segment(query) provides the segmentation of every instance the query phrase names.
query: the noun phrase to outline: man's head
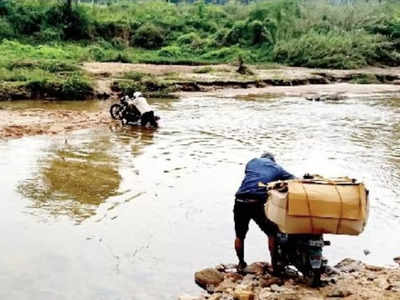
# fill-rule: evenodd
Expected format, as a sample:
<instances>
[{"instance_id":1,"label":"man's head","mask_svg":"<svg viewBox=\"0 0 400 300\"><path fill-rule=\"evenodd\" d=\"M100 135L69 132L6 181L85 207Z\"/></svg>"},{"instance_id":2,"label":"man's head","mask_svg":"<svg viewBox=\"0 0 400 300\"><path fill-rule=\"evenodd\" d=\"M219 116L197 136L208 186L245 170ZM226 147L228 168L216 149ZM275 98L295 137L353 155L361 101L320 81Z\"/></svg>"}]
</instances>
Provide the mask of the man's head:
<instances>
[{"instance_id":1,"label":"man's head","mask_svg":"<svg viewBox=\"0 0 400 300\"><path fill-rule=\"evenodd\" d=\"M261 156L261 158L266 158L271 160L275 162L275 158L273 154L269 152L264 152Z\"/></svg>"},{"instance_id":2,"label":"man's head","mask_svg":"<svg viewBox=\"0 0 400 300\"><path fill-rule=\"evenodd\" d=\"M134 98L137 98L142 96L142 93L140 92L136 92L133 94Z\"/></svg>"}]
</instances>

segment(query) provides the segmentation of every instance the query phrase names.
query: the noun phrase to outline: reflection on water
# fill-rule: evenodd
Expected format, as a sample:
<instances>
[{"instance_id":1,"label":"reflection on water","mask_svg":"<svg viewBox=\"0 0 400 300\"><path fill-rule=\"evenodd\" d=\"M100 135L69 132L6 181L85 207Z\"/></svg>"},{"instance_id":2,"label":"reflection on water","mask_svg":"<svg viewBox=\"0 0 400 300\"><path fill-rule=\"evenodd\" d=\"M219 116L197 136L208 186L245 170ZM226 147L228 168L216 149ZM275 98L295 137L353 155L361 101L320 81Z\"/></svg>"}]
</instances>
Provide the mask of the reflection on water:
<instances>
[{"instance_id":1,"label":"reflection on water","mask_svg":"<svg viewBox=\"0 0 400 300\"><path fill-rule=\"evenodd\" d=\"M266 150L275 153L277 159L288 171L299 176L307 172L331 176L349 176L365 182L370 191L371 213L365 232L359 236L327 236L333 245L324 249L324 255L333 263L345 257L364 259L367 263L388 264L398 253L399 236L394 234L400 223L400 100L380 98L352 98L333 102L310 102L300 98L253 97L244 99L203 97L178 100L156 100L152 102L161 117L161 126L157 131L122 127L115 123L109 130L97 129L79 131L65 136L24 138L0 143L0 183L2 190L0 225L2 229L0 268L0 299L132 299L169 300L184 292L194 292L193 274L197 269L237 260L232 245L234 235L232 210L234 194L243 177L244 163ZM258 230L250 230L246 247L247 261L270 260L266 256L265 237ZM107 109L109 103L90 103L88 109ZM64 107L85 109L85 103L66 103ZM25 109L32 103L17 102L18 109ZM51 104L34 102L35 107L42 109ZM364 249L371 253L364 257Z\"/></svg>"},{"instance_id":2,"label":"reflection on water","mask_svg":"<svg viewBox=\"0 0 400 300\"><path fill-rule=\"evenodd\" d=\"M85 145L86 146L82 151L81 146L68 145L67 139L63 147L53 149L48 155L40 164L41 166L36 176L25 180L18 186L18 190L26 197L33 201L32 208L41 209L45 210L51 215L67 215L79 222L95 213L97 206L109 198L116 195L121 181L121 176L118 172L117 166L118 158L108 152L111 145L109 140L104 139L98 141L95 137L93 141Z\"/></svg>"}]
</instances>

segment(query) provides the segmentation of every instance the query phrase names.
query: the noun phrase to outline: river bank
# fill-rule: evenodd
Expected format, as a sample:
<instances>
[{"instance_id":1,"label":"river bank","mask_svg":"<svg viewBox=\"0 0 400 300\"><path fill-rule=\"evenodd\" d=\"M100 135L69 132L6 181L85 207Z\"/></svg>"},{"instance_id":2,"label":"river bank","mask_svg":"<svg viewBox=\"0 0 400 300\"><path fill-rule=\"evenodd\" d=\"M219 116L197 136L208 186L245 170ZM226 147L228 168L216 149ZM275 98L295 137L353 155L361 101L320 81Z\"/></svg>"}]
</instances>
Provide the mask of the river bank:
<instances>
[{"instance_id":1,"label":"river bank","mask_svg":"<svg viewBox=\"0 0 400 300\"><path fill-rule=\"evenodd\" d=\"M393 98L400 97L400 68L368 68L357 70L329 70L273 66L248 66L248 74L238 74L237 66L229 65L197 66L108 63L84 63L81 68L95 83L93 96L97 94L97 98L116 100L121 93L130 93L138 89L143 90L149 97L215 97L219 98L230 97L241 97L250 99L256 97L280 97L284 96L295 97L302 97L306 100L317 101L336 101L343 100L349 97L379 97L383 96ZM80 129L102 126L108 126L112 123L108 113L110 101L104 102L98 111L88 111L83 104L80 111L73 111L66 109L52 109L50 113L46 110L46 102L35 109L29 109L29 105L22 109L15 109L10 101L0 102L0 138L14 138L27 135L48 134L55 134ZM51 98L48 103L57 103L52 101L57 99Z\"/></svg>"},{"instance_id":2,"label":"river bank","mask_svg":"<svg viewBox=\"0 0 400 300\"><path fill-rule=\"evenodd\" d=\"M292 90L298 91L296 95L303 94L307 92L312 94L325 89L325 85L341 83L347 83L353 86L338 90L339 93L350 92L360 93L383 92L396 92L400 83L400 67L389 67L385 68L369 67L361 69L348 70L315 69L296 67L288 67L276 65L249 65L239 74L237 66L228 64L198 66L140 64L118 63L94 63L85 63L76 67L74 80L68 83L68 90L63 86L58 84L22 84L5 82L0 85L0 100L20 100L27 99L70 100L94 98L103 99L113 98L122 93L131 93L136 90L141 90L150 97L176 96L184 92L210 92L218 90L235 89L253 89L248 92L242 92L238 94L255 93L287 94ZM287 87L299 87L295 89Z\"/></svg>"},{"instance_id":3,"label":"river bank","mask_svg":"<svg viewBox=\"0 0 400 300\"><path fill-rule=\"evenodd\" d=\"M243 74L239 73L237 66L227 64L203 66L161 65L143 64L100 63L86 63L81 67L96 80L95 94L108 97L114 92L130 92L136 89L142 89L151 96L174 94L178 94L182 92L210 92L223 89L252 89L251 91L239 92L243 94L260 93L287 94L287 87L299 87L297 95L307 93L318 93L322 86L338 83L347 83L351 85L336 91L340 93L350 92L361 93L382 92L395 92L399 90L400 78L400 67L384 68L369 67L355 70L337 70L315 69L295 67L287 67L275 65L261 65L247 66Z\"/></svg>"},{"instance_id":4,"label":"river bank","mask_svg":"<svg viewBox=\"0 0 400 300\"><path fill-rule=\"evenodd\" d=\"M341 299L355 300L362 299L366 300L385 299L400 299L400 268L395 266L391 267L384 267L369 265L357 260L346 258L330 269L329 273L323 275L323 285L318 288L310 288L303 284L300 278L293 269L284 279L271 275L272 268L269 264L260 262L251 264L244 274L238 274L235 270L234 265L222 265L196 272L195 277L196 282L206 290L202 296L182 296L177 299L182 300L255 300L273 299L280 300L284 299L288 300L297 299L308 300ZM394 261L400 263L399 258Z\"/></svg>"}]
</instances>

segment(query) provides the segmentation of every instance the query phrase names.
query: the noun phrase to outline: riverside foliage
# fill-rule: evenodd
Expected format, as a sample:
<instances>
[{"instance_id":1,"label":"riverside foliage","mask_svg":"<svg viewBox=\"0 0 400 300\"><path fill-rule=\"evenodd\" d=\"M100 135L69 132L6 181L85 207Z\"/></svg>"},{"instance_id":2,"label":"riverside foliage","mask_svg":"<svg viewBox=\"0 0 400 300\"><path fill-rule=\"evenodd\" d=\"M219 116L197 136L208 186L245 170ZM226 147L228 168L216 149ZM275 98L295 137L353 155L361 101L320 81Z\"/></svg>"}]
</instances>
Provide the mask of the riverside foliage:
<instances>
[{"instance_id":1,"label":"riverside foliage","mask_svg":"<svg viewBox=\"0 0 400 300\"><path fill-rule=\"evenodd\" d=\"M48 81L61 81L68 79L70 73L76 78L82 75L79 70L69 70L70 66L85 61L102 61L197 64L231 62L241 56L246 63L260 63L271 62L295 66L334 68L357 68L369 65L398 65L400 61L400 2L392 0L352 0L340 1L318 0L269 0L244 3L229 1L222 5L203 2L186 3L182 2L176 4L163 1L116 1L94 5L85 3L69 5L64 1L40 0L0 0L0 77L20 78L30 70ZM22 60L26 62L23 71L9 67ZM60 70L54 71L47 69L55 61ZM6 70L17 73L6 75ZM66 71L61 66L69 66Z\"/></svg>"}]
</instances>

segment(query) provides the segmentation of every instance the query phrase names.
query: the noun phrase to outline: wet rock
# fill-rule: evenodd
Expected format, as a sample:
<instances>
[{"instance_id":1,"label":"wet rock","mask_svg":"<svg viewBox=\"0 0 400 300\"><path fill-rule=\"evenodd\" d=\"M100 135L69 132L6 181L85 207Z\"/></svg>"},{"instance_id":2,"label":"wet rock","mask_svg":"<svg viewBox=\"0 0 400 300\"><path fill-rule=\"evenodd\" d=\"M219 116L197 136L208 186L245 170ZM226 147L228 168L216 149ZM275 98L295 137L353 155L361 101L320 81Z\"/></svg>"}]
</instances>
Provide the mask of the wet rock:
<instances>
[{"instance_id":1,"label":"wet rock","mask_svg":"<svg viewBox=\"0 0 400 300\"><path fill-rule=\"evenodd\" d=\"M235 289L236 283L230 279L229 278L225 278L224 281L223 281L216 287L214 291L217 292L225 292L231 290L233 291Z\"/></svg>"},{"instance_id":2,"label":"wet rock","mask_svg":"<svg viewBox=\"0 0 400 300\"><path fill-rule=\"evenodd\" d=\"M265 269L267 266L267 264L265 263L257 262L249 265L244 269L244 272L248 274L259 274L257 275L263 274Z\"/></svg>"},{"instance_id":3,"label":"wet rock","mask_svg":"<svg viewBox=\"0 0 400 300\"><path fill-rule=\"evenodd\" d=\"M210 300L221 300L222 296L222 294L217 293L212 295L207 299Z\"/></svg>"},{"instance_id":4,"label":"wet rock","mask_svg":"<svg viewBox=\"0 0 400 300\"><path fill-rule=\"evenodd\" d=\"M373 282L375 285L377 287L384 290L388 288L389 287L389 283L387 282L386 278L380 278L382 277L378 278Z\"/></svg>"},{"instance_id":5,"label":"wet rock","mask_svg":"<svg viewBox=\"0 0 400 300\"><path fill-rule=\"evenodd\" d=\"M236 300L254 300L255 298L255 296L253 292L245 291L238 291L234 293L233 299Z\"/></svg>"},{"instance_id":6,"label":"wet rock","mask_svg":"<svg viewBox=\"0 0 400 300\"><path fill-rule=\"evenodd\" d=\"M381 271L385 268L377 266L371 265L367 265L364 267L368 270L376 272Z\"/></svg>"},{"instance_id":7,"label":"wet rock","mask_svg":"<svg viewBox=\"0 0 400 300\"><path fill-rule=\"evenodd\" d=\"M347 272L349 273L358 271L362 270L364 266L362 262L360 261L349 258L346 258L339 263L334 267L343 272Z\"/></svg>"},{"instance_id":8,"label":"wet rock","mask_svg":"<svg viewBox=\"0 0 400 300\"><path fill-rule=\"evenodd\" d=\"M285 291L286 289L285 287L281 286L280 286L277 284L272 284L270 287L271 291L275 292L276 293L280 293Z\"/></svg>"},{"instance_id":9,"label":"wet rock","mask_svg":"<svg viewBox=\"0 0 400 300\"><path fill-rule=\"evenodd\" d=\"M368 281L373 281L378 277L376 275L372 274L370 275L368 275L367 278Z\"/></svg>"},{"instance_id":10,"label":"wet rock","mask_svg":"<svg viewBox=\"0 0 400 300\"><path fill-rule=\"evenodd\" d=\"M227 279L227 278L234 282L237 282L243 279L243 276L237 273L228 273L225 275L225 279Z\"/></svg>"},{"instance_id":11,"label":"wet rock","mask_svg":"<svg viewBox=\"0 0 400 300\"><path fill-rule=\"evenodd\" d=\"M394 292L400 293L400 283L396 283L398 284L390 284L386 289L386 290ZM400 295L399 296L400 298Z\"/></svg>"},{"instance_id":12,"label":"wet rock","mask_svg":"<svg viewBox=\"0 0 400 300\"><path fill-rule=\"evenodd\" d=\"M328 297L333 297L342 298L347 297L353 294L352 293L352 292L346 288L336 287L335 287L329 291L326 295Z\"/></svg>"},{"instance_id":13,"label":"wet rock","mask_svg":"<svg viewBox=\"0 0 400 300\"><path fill-rule=\"evenodd\" d=\"M232 264L220 264L216 266L216 268L218 271L225 272L236 272L237 266L238 265Z\"/></svg>"},{"instance_id":14,"label":"wet rock","mask_svg":"<svg viewBox=\"0 0 400 300\"><path fill-rule=\"evenodd\" d=\"M265 288L266 287L270 287L270 286L275 284L276 285L281 285L283 280L277 277L273 277L267 278L264 277L260 279L260 283L259 283L261 287Z\"/></svg>"},{"instance_id":15,"label":"wet rock","mask_svg":"<svg viewBox=\"0 0 400 300\"><path fill-rule=\"evenodd\" d=\"M221 272L215 269L211 268L206 268L208 269L205 269L195 273L195 282L201 287L207 290L207 291L211 291L224 280L224 274Z\"/></svg>"},{"instance_id":16,"label":"wet rock","mask_svg":"<svg viewBox=\"0 0 400 300\"><path fill-rule=\"evenodd\" d=\"M339 274L339 270L335 267L327 266L325 268L325 275L330 276L336 275Z\"/></svg>"},{"instance_id":17,"label":"wet rock","mask_svg":"<svg viewBox=\"0 0 400 300\"><path fill-rule=\"evenodd\" d=\"M224 272L226 267L225 266L224 264L220 264L216 266L215 269L221 272Z\"/></svg>"}]
</instances>

